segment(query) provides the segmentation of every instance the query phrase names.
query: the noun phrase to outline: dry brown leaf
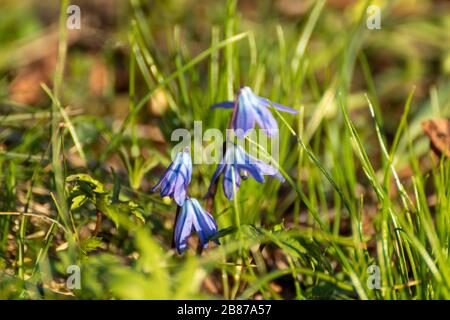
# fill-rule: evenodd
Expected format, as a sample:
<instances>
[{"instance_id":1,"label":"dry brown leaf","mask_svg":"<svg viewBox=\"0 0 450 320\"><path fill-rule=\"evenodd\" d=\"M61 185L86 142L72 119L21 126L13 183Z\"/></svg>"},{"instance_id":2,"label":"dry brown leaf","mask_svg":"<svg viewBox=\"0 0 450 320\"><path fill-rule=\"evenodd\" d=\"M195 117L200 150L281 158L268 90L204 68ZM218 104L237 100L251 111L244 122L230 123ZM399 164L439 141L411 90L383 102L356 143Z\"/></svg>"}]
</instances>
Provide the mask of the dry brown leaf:
<instances>
[{"instance_id":1,"label":"dry brown leaf","mask_svg":"<svg viewBox=\"0 0 450 320\"><path fill-rule=\"evenodd\" d=\"M331 0L327 1L327 6L338 9L344 9L350 6L355 5L353 4L357 1L353 0Z\"/></svg>"},{"instance_id":2,"label":"dry brown leaf","mask_svg":"<svg viewBox=\"0 0 450 320\"><path fill-rule=\"evenodd\" d=\"M40 86L40 82L45 82L46 78L45 74L42 73L41 70L36 69L32 70L28 70L21 73L14 79L9 88L10 94L10 99L18 103L25 104L34 104L38 102L43 96L43 92Z\"/></svg>"},{"instance_id":3,"label":"dry brown leaf","mask_svg":"<svg viewBox=\"0 0 450 320\"><path fill-rule=\"evenodd\" d=\"M431 144L431 148L439 155L443 154L450 158L450 119L439 118L441 119L433 119L427 120L422 122L422 127L425 133L430 139Z\"/></svg>"},{"instance_id":4,"label":"dry brown leaf","mask_svg":"<svg viewBox=\"0 0 450 320\"><path fill-rule=\"evenodd\" d=\"M202 285L207 291L213 294L219 294L219 289L217 283L218 285L218 280L210 276L209 276L205 278Z\"/></svg>"},{"instance_id":5,"label":"dry brown leaf","mask_svg":"<svg viewBox=\"0 0 450 320\"><path fill-rule=\"evenodd\" d=\"M310 6L311 3L307 2L309 1L286 0L280 0L276 2L276 5L279 11L284 15L293 17L300 16L306 13L306 12Z\"/></svg>"},{"instance_id":6,"label":"dry brown leaf","mask_svg":"<svg viewBox=\"0 0 450 320\"><path fill-rule=\"evenodd\" d=\"M18 103L32 105L37 104L44 96L44 92L41 87L41 82L50 85L51 76L54 71L57 53L57 47L55 44L46 54L46 55L39 60L26 66L20 67L17 74L12 82L9 86L10 99Z\"/></svg>"},{"instance_id":7,"label":"dry brown leaf","mask_svg":"<svg viewBox=\"0 0 450 320\"><path fill-rule=\"evenodd\" d=\"M90 72L89 79L89 88L92 95L97 97L101 97L105 93L108 83L109 76L109 72L107 67L105 63L98 58L95 58L93 65Z\"/></svg>"}]
</instances>

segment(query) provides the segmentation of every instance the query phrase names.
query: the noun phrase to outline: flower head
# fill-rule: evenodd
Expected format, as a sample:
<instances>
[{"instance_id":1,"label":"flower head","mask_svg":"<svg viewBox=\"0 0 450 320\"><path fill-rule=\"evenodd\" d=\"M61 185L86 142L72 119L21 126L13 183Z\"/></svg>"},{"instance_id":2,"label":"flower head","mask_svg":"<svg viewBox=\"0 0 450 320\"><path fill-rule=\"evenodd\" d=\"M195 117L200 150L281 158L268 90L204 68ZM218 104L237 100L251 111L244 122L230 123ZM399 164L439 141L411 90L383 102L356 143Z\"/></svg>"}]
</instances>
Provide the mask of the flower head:
<instances>
[{"instance_id":1,"label":"flower head","mask_svg":"<svg viewBox=\"0 0 450 320\"><path fill-rule=\"evenodd\" d=\"M278 125L272 114L268 109L269 108L273 107L281 111L296 114L298 111L274 102L254 94L251 88L245 86L240 89L237 98L235 102L226 101L213 105L212 108L235 108L232 120L232 126L237 137L241 139L246 135L248 131L254 128L256 122L266 135L270 137L274 135L278 130Z\"/></svg>"},{"instance_id":2,"label":"flower head","mask_svg":"<svg viewBox=\"0 0 450 320\"><path fill-rule=\"evenodd\" d=\"M176 222L174 234L174 241L177 250L180 254L186 250L187 246L187 241L191 234L193 228L197 233L200 241L200 245L204 248L206 248L210 238L216 234L218 229L217 224L211 214L202 208L197 199L188 197L184 202ZM219 244L218 240L214 241Z\"/></svg>"},{"instance_id":3,"label":"flower head","mask_svg":"<svg viewBox=\"0 0 450 320\"><path fill-rule=\"evenodd\" d=\"M212 178L208 191L208 195L210 194L214 185L220 174L224 173L223 182L223 189L226 196L230 201L234 195L234 188L236 191L239 189L241 181L241 175L244 180L247 173L248 173L257 181L261 183L265 182L264 175L271 176L278 178L282 183L285 180L276 168L246 153L242 147L233 143L228 143L224 157L218 166ZM235 184L233 188L233 180Z\"/></svg>"},{"instance_id":4,"label":"flower head","mask_svg":"<svg viewBox=\"0 0 450 320\"><path fill-rule=\"evenodd\" d=\"M173 161L158 182L150 191L153 192L160 187L160 195L164 197L168 196L173 198L180 207L184 204L187 194L187 187L191 180L192 170L192 162L188 147L183 151L178 152Z\"/></svg>"}]
</instances>

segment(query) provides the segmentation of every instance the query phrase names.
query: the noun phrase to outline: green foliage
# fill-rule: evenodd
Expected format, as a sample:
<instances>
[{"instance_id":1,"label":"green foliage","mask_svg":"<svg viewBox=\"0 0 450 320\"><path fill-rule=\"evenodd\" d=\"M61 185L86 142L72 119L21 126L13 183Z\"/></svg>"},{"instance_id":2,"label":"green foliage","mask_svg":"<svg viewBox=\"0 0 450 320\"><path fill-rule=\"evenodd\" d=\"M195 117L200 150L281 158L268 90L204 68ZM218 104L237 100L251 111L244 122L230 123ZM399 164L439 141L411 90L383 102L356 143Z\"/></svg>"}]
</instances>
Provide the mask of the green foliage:
<instances>
[{"instance_id":1,"label":"green foliage","mask_svg":"<svg viewBox=\"0 0 450 320\"><path fill-rule=\"evenodd\" d=\"M145 219L140 211L141 209L137 204L132 201L125 201L115 200L113 201L111 192L106 191L103 185L97 180L86 174L77 174L66 177L66 182L70 185L68 190L70 207L73 210L78 208L85 204L85 202L89 200L96 208L100 213L104 214L112 220L118 228L121 223L127 223L129 214L133 215L143 223L145 223Z\"/></svg>"},{"instance_id":2,"label":"green foliage","mask_svg":"<svg viewBox=\"0 0 450 320\"><path fill-rule=\"evenodd\" d=\"M82 240L80 244L80 248L82 252L86 255L91 252L94 251L99 248L102 244L102 238L93 236Z\"/></svg>"}]
</instances>

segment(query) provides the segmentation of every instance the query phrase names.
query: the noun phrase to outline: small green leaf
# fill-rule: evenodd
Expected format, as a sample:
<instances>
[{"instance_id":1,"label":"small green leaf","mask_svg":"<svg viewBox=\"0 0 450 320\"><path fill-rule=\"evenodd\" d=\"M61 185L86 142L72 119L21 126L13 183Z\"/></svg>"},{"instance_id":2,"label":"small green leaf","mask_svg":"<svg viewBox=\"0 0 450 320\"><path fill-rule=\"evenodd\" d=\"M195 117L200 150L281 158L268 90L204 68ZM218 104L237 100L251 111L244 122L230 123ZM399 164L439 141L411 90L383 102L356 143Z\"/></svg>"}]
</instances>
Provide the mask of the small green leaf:
<instances>
[{"instance_id":1,"label":"small green leaf","mask_svg":"<svg viewBox=\"0 0 450 320\"><path fill-rule=\"evenodd\" d=\"M90 237L81 241L80 246L83 253L86 254L95 250L101 246L102 242L102 238L100 237Z\"/></svg>"},{"instance_id":2,"label":"small green leaf","mask_svg":"<svg viewBox=\"0 0 450 320\"><path fill-rule=\"evenodd\" d=\"M279 232L285 230L284 223L284 219L282 222L273 226L272 230L275 232Z\"/></svg>"},{"instance_id":3,"label":"small green leaf","mask_svg":"<svg viewBox=\"0 0 450 320\"><path fill-rule=\"evenodd\" d=\"M134 202L132 201L125 202L128 206L131 213L132 214L143 223L145 223L145 219L142 214L140 210L140 206Z\"/></svg>"},{"instance_id":4,"label":"small green leaf","mask_svg":"<svg viewBox=\"0 0 450 320\"><path fill-rule=\"evenodd\" d=\"M106 202L104 197L102 197L97 203L97 208L108 217L108 218L112 220L117 228L120 226L120 213L121 215L119 208L116 204L111 204L107 202Z\"/></svg>"},{"instance_id":5,"label":"small green leaf","mask_svg":"<svg viewBox=\"0 0 450 320\"><path fill-rule=\"evenodd\" d=\"M97 193L103 194L106 193L103 184L89 175L87 174L76 174L67 177L66 180L67 183L85 183L89 185L92 189L92 192Z\"/></svg>"},{"instance_id":6,"label":"small green leaf","mask_svg":"<svg viewBox=\"0 0 450 320\"><path fill-rule=\"evenodd\" d=\"M82 194L80 195L78 195L72 198L71 203L71 210L72 210L76 209L80 207L85 203L88 198L86 195Z\"/></svg>"},{"instance_id":7,"label":"small green leaf","mask_svg":"<svg viewBox=\"0 0 450 320\"><path fill-rule=\"evenodd\" d=\"M131 212L137 219L143 223L145 223L145 219L141 212L137 209L133 209L132 211L131 209Z\"/></svg>"}]
</instances>

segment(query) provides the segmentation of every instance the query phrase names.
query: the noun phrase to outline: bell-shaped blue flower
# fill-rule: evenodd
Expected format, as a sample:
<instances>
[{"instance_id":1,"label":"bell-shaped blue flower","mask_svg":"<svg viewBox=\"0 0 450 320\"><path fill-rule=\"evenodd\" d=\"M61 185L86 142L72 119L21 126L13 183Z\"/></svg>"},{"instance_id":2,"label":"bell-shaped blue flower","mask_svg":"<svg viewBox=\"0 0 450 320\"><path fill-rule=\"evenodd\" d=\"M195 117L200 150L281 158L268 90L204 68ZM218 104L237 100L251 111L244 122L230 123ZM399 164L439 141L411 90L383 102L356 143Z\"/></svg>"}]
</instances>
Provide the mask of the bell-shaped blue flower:
<instances>
[{"instance_id":1,"label":"bell-shaped blue flower","mask_svg":"<svg viewBox=\"0 0 450 320\"><path fill-rule=\"evenodd\" d=\"M245 181L247 172L257 181L261 183L265 182L264 175L276 177L282 182L286 181L276 168L250 155L240 146L233 143L228 143L226 148L225 155L214 173L208 190L207 197L211 194L214 185L219 176L223 173L223 188L225 195L229 200L233 199L234 194L233 181L234 180L236 193L239 188L241 183L241 176ZM233 172L234 174L234 179L233 178Z\"/></svg>"},{"instance_id":2,"label":"bell-shaped blue flower","mask_svg":"<svg viewBox=\"0 0 450 320\"><path fill-rule=\"evenodd\" d=\"M192 162L189 150L187 147L186 149L177 153L173 161L158 182L150 191L153 192L160 187L160 195L164 197L168 196L173 198L179 206L183 205L186 199L188 186L191 180L192 170Z\"/></svg>"},{"instance_id":3,"label":"bell-shaped blue flower","mask_svg":"<svg viewBox=\"0 0 450 320\"><path fill-rule=\"evenodd\" d=\"M182 206L176 222L174 234L174 243L179 254L183 253L187 247L187 242L194 228L200 240L200 245L204 248L206 248L211 237L217 234L218 228L217 224L212 215L202 208L197 199L188 197L184 202L183 206ZM214 241L219 244L218 240Z\"/></svg>"},{"instance_id":4,"label":"bell-shaped blue flower","mask_svg":"<svg viewBox=\"0 0 450 320\"><path fill-rule=\"evenodd\" d=\"M232 126L236 135L239 139L243 139L248 132L255 127L255 121L267 136L271 137L278 132L278 125L272 113L267 109L273 107L272 106L281 111L295 114L299 112L293 109L271 101L267 99L254 94L250 87L245 86L240 89L237 98L235 102L227 101L213 105L211 108L235 108L232 120Z\"/></svg>"}]
</instances>

